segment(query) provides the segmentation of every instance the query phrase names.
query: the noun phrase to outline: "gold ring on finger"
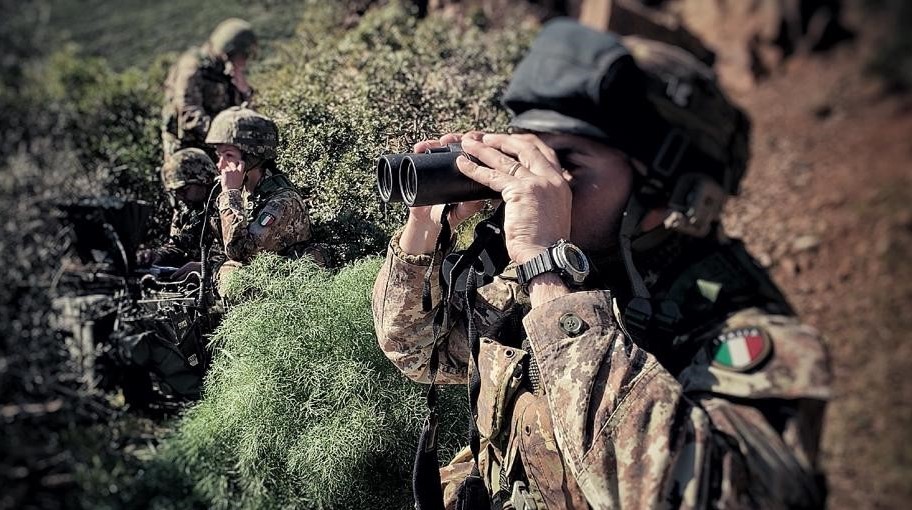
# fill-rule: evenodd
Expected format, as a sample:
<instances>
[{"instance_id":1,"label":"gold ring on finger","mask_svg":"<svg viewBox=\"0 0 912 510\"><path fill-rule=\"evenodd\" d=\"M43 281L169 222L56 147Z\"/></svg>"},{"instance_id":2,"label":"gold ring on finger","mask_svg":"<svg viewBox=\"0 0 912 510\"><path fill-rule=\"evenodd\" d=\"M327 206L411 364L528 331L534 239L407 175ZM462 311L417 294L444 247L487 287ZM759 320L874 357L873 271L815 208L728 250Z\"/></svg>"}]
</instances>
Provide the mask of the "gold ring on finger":
<instances>
[{"instance_id":1,"label":"gold ring on finger","mask_svg":"<svg viewBox=\"0 0 912 510\"><path fill-rule=\"evenodd\" d=\"M512 166L510 168L508 172L510 176L514 176L517 171L523 166L520 162L514 162Z\"/></svg>"}]
</instances>

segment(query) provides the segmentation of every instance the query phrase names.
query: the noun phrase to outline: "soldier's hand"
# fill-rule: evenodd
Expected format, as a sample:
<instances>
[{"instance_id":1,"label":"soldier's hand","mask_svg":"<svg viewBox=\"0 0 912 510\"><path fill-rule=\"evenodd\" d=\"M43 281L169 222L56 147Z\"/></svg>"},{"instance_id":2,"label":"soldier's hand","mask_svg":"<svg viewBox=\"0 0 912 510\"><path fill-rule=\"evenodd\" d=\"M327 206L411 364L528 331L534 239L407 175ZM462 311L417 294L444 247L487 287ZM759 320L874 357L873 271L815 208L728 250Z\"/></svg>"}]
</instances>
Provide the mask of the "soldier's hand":
<instances>
[{"instance_id":1,"label":"soldier's hand","mask_svg":"<svg viewBox=\"0 0 912 510\"><path fill-rule=\"evenodd\" d=\"M154 250L150 249L144 249L137 252L136 258L136 262L138 267L146 267L150 266L158 261L160 257L158 253Z\"/></svg>"},{"instance_id":2,"label":"soldier's hand","mask_svg":"<svg viewBox=\"0 0 912 510\"><path fill-rule=\"evenodd\" d=\"M478 164L463 156L456 159L457 165L461 172L476 181L500 193L506 203L504 229L507 249L513 261L522 263L534 257L559 240L569 238L571 226L572 192L555 152L535 135L527 134L486 134L482 137L463 140L463 150L478 159L482 164Z\"/></svg>"},{"instance_id":3,"label":"soldier's hand","mask_svg":"<svg viewBox=\"0 0 912 510\"><path fill-rule=\"evenodd\" d=\"M441 228L440 220L444 205L410 207L408 220L400 238L400 248L405 252L411 254L423 254L433 251L436 238ZM474 131L462 135L453 133L447 134L436 140L427 140L419 142L414 145L413 152L422 153L431 148L444 146L450 143L457 143L463 140L474 138L480 139L483 133ZM463 221L482 209L485 201L459 202L451 211L448 216L448 222L454 230Z\"/></svg>"},{"instance_id":4,"label":"soldier's hand","mask_svg":"<svg viewBox=\"0 0 912 510\"><path fill-rule=\"evenodd\" d=\"M193 262L189 262L185 264L179 268L172 274L170 279L173 281L179 281L185 279L191 272L201 273L201 266L200 262L195 261Z\"/></svg>"},{"instance_id":5,"label":"soldier's hand","mask_svg":"<svg viewBox=\"0 0 912 510\"><path fill-rule=\"evenodd\" d=\"M220 158L218 165L220 173L220 177L222 189L226 190L230 189L234 190L241 189L244 183L245 171L245 165L244 161L234 161L224 158Z\"/></svg>"}]
</instances>

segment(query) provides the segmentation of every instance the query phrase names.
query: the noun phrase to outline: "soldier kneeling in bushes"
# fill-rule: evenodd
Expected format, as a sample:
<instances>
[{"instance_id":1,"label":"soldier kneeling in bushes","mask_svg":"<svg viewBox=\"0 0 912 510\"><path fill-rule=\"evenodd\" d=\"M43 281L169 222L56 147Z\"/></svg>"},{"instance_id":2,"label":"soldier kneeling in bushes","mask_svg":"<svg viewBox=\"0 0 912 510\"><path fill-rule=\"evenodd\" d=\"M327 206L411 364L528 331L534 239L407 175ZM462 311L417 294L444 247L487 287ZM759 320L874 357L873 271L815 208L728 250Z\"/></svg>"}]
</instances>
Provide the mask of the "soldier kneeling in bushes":
<instances>
[{"instance_id":1,"label":"soldier kneeling in bushes","mask_svg":"<svg viewBox=\"0 0 912 510\"><path fill-rule=\"evenodd\" d=\"M142 250L137 254L137 264L141 267L152 265L160 265L180 267L189 262L199 261L203 230L206 223L205 205L207 196L218 174L215 164L205 152L196 148L181 149L166 160L160 173L165 191L172 197L174 209L169 236L166 242L159 247Z\"/></svg>"},{"instance_id":2,"label":"soldier kneeling in bushes","mask_svg":"<svg viewBox=\"0 0 912 510\"><path fill-rule=\"evenodd\" d=\"M278 168L275 161L278 138L277 127L271 119L250 109L234 107L222 112L214 119L205 142L214 145L218 155L217 168L220 174L220 192L216 201L218 211L221 243L226 259L218 268L216 276L218 290L222 295L227 276L261 252L271 252L288 257L311 256L321 267L329 264L329 251L323 246L312 242L311 225L306 202L301 193Z\"/></svg>"}]
</instances>

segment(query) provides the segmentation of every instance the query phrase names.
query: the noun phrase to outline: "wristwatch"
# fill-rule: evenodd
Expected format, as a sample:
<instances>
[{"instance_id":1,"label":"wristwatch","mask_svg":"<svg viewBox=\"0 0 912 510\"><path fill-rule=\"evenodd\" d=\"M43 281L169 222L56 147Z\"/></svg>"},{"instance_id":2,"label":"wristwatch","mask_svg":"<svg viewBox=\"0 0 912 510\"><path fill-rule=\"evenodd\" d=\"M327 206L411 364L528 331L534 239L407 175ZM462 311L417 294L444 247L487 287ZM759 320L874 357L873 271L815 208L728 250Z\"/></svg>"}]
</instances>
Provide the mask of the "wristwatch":
<instances>
[{"instance_id":1,"label":"wristwatch","mask_svg":"<svg viewBox=\"0 0 912 510\"><path fill-rule=\"evenodd\" d=\"M590 264L588 259L581 249L571 243L561 239L541 253L517 267L517 282L524 287L535 277L541 274L549 272L556 272L567 285L575 287L581 286L590 271Z\"/></svg>"}]
</instances>

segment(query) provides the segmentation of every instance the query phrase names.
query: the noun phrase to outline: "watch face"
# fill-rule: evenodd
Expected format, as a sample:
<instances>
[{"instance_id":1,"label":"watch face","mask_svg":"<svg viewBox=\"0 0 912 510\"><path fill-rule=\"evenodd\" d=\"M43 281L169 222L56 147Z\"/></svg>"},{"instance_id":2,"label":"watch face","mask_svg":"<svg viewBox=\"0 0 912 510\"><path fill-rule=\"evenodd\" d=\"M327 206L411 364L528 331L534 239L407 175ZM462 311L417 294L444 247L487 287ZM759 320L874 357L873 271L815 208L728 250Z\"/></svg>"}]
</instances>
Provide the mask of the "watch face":
<instances>
[{"instance_id":1,"label":"watch face","mask_svg":"<svg viewBox=\"0 0 912 510\"><path fill-rule=\"evenodd\" d=\"M558 266L562 268L572 279L576 283L581 285L589 273L590 268L588 259L585 255L579 248L572 244L565 242L557 245L556 255Z\"/></svg>"},{"instance_id":2,"label":"watch face","mask_svg":"<svg viewBox=\"0 0 912 510\"><path fill-rule=\"evenodd\" d=\"M585 272L588 268L588 261L580 250L574 246L568 246L565 250L566 261L571 268L579 272Z\"/></svg>"}]
</instances>

